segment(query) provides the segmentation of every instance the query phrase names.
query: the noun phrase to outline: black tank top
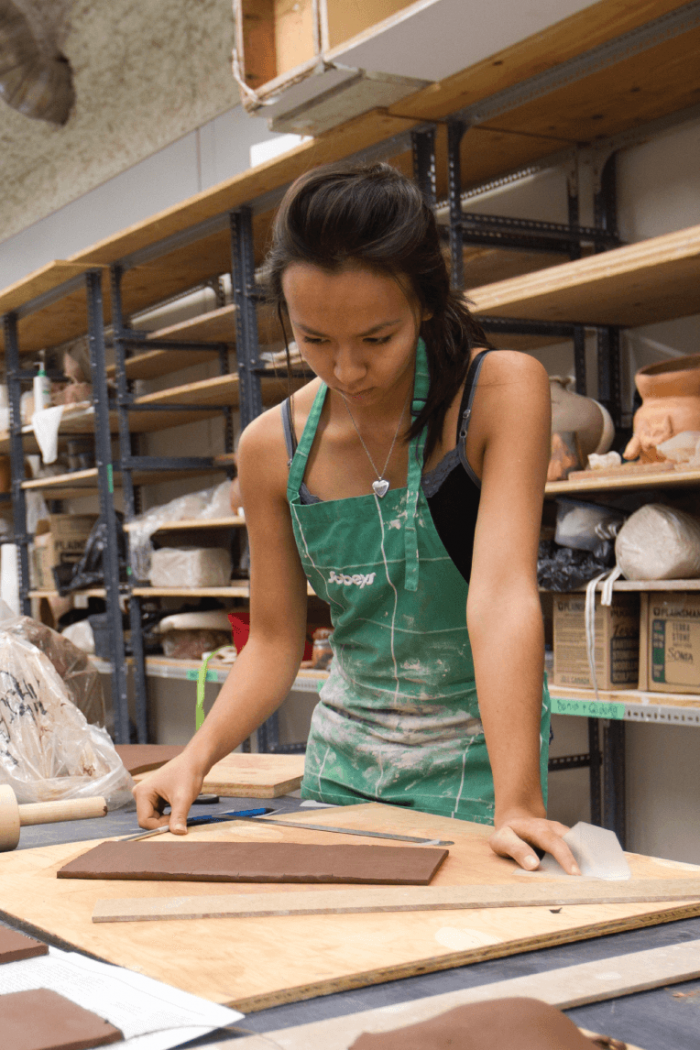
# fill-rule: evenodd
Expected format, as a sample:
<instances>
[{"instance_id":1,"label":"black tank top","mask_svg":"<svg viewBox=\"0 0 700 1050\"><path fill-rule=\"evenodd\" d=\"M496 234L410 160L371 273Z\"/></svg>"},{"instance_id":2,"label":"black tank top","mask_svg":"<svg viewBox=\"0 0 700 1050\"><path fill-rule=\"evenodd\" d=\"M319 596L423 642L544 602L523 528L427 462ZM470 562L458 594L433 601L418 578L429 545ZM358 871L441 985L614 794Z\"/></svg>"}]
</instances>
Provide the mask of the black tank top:
<instances>
[{"instance_id":1,"label":"black tank top","mask_svg":"<svg viewBox=\"0 0 700 1050\"><path fill-rule=\"evenodd\" d=\"M455 445L432 470L423 475L421 484L438 534L454 564L468 583L471 573L474 539L480 496L480 482L466 458L466 440L478 378L485 357L491 350L483 350L476 356L468 371L461 400ZM292 420L290 400L286 399L282 407L282 414L286 445L290 464L296 450L297 442ZM310 492L303 481L299 493L302 504L323 502Z\"/></svg>"}]
</instances>

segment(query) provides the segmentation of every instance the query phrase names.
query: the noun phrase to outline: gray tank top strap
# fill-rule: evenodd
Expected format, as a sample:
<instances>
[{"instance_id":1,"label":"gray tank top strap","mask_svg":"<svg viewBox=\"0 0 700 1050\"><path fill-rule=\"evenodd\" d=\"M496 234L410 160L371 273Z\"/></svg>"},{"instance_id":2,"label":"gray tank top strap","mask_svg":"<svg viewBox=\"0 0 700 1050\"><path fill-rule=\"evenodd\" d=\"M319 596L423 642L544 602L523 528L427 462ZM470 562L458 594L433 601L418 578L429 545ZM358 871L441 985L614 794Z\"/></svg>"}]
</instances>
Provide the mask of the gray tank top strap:
<instances>
[{"instance_id":1,"label":"gray tank top strap","mask_svg":"<svg viewBox=\"0 0 700 1050\"><path fill-rule=\"evenodd\" d=\"M288 466L291 465L292 460L296 451L297 443L296 436L293 425L291 413L291 398L287 398L282 405L282 418L286 448L288 457Z\"/></svg>"},{"instance_id":2,"label":"gray tank top strap","mask_svg":"<svg viewBox=\"0 0 700 1050\"><path fill-rule=\"evenodd\" d=\"M481 369L486 356L493 351L489 350L483 350L477 356L472 363L467 375L462 401L456 449L461 463L465 470L476 485L480 488L480 481L472 469L466 457L466 443L472 408Z\"/></svg>"}]
</instances>

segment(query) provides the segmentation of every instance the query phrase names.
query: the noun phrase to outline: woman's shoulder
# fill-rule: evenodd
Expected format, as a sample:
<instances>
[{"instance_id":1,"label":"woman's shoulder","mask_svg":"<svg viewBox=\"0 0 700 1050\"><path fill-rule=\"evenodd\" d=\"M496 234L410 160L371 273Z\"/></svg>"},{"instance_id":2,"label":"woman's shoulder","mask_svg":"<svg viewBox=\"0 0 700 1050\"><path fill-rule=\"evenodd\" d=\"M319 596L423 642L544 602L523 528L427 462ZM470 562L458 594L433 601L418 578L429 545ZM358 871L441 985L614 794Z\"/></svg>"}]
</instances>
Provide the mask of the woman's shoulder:
<instances>
[{"instance_id":1,"label":"woman's shoulder","mask_svg":"<svg viewBox=\"0 0 700 1050\"><path fill-rule=\"evenodd\" d=\"M283 454L286 466L287 454L282 412L284 402L268 409L252 420L241 434L238 449L238 460L263 459L271 463ZM298 434L306 421L320 384L317 378L302 387L293 394L293 406L292 417Z\"/></svg>"}]
</instances>

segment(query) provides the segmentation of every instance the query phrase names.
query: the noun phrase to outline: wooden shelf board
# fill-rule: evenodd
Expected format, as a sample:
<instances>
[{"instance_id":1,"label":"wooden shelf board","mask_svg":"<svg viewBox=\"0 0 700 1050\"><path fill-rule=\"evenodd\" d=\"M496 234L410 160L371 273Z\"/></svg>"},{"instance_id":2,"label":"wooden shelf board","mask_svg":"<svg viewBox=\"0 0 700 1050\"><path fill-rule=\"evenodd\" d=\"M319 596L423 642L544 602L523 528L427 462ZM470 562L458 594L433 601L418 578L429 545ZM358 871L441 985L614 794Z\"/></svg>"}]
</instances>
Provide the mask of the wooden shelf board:
<instances>
[{"instance_id":1,"label":"wooden shelf board","mask_svg":"<svg viewBox=\"0 0 700 1050\"><path fill-rule=\"evenodd\" d=\"M30 490L55 490L58 498L66 499L71 497L68 493L72 493L77 498L97 491L97 467L81 471L70 472L45 478L31 479L22 483L22 488ZM202 470L180 470L174 471L162 470L160 471L133 471L132 476L135 485L159 484L170 481L187 479L202 476ZM114 487L121 487L122 483L121 471L115 470L113 476Z\"/></svg>"},{"instance_id":2,"label":"wooden shelf board","mask_svg":"<svg viewBox=\"0 0 700 1050\"><path fill-rule=\"evenodd\" d=\"M608 703L612 702L619 703L700 708L700 695L642 691L635 689L614 689L610 690L599 690L599 702ZM579 700L596 703L595 692L591 689L560 685L550 682L549 689L551 696L561 699Z\"/></svg>"},{"instance_id":3,"label":"wooden shelf board","mask_svg":"<svg viewBox=\"0 0 700 1050\"><path fill-rule=\"evenodd\" d=\"M546 485L545 494L549 496L568 495L574 496L578 493L615 490L633 490L654 487L677 487L687 485L697 485L700 481L700 469L688 469L688 470L630 475L622 475L618 477L607 475L597 478L593 477L576 481L551 482Z\"/></svg>"},{"instance_id":4,"label":"wooden shelf board","mask_svg":"<svg viewBox=\"0 0 700 1050\"><path fill-rule=\"evenodd\" d=\"M695 226L533 273L471 290L470 295L477 315L629 326L643 325L700 312L700 226Z\"/></svg>"},{"instance_id":5,"label":"wooden shelf board","mask_svg":"<svg viewBox=\"0 0 700 1050\"><path fill-rule=\"evenodd\" d=\"M619 0L606 0L606 2L593 4L500 52L394 103L389 109L390 114L410 116L419 121L447 116L459 109L477 102L594 48L685 5L686 0L639 0L632 4Z\"/></svg>"},{"instance_id":6,"label":"wooden shelf board","mask_svg":"<svg viewBox=\"0 0 700 1050\"><path fill-rule=\"evenodd\" d=\"M245 518L238 516L206 519L185 519L178 521L163 522L156 531L166 531L200 529L227 528L245 526ZM125 523L124 530L128 532L135 528L134 523Z\"/></svg>"},{"instance_id":7,"label":"wooden shelf board","mask_svg":"<svg viewBox=\"0 0 700 1050\"><path fill-rule=\"evenodd\" d=\"M614 582L613 587L614 591L639 592L656 592L673 591L680 592L700 590L700 579L676 579L633 581L619 579ZM565 593L582 593L587 589L584 585ZM596 591L601 592L603 588L603 581L596 585ZM540 588L542 593L559 593L561 592L550 591L546 588Z\"/></svg>"},{"instance_id":8,"label":"wooden shelf board","mask_svg":"<svg viewBox=\"0 0 700 1050\"><path fill-rule=\"evenodd\" d=\"M135 596L142 597L240 597L248 598L250 589L248 581L242 581L238 584L224 587L162 588L147 586L133 587L132 592Z\"/></svg>"},{"instance_id":9,"label":"wooden shelf board","mask_svg":"<svg viewBox=\"0 0 700 1050\"><path fill-rule=\"evenodd\" d=\"M22 483L21 487L26 490L40 490L70 486L73 489L84 488L95 489L97 485L98 471L96 467L78 471L68 472L63 474L26 480Z\"/></svg>"},{"instance_id":10,"label":"wooden shelf board","mask_svg":"<svg viewBox=\"0 0 700 1050\"><path fill-rule=\"evenodd\" d=\"M90 588L70 593L84 595L88 597L95 597L106 598L106 588ZM46 598L59 597L58 590L29 590L29 598Z\"/></svg>"}]
</instances>

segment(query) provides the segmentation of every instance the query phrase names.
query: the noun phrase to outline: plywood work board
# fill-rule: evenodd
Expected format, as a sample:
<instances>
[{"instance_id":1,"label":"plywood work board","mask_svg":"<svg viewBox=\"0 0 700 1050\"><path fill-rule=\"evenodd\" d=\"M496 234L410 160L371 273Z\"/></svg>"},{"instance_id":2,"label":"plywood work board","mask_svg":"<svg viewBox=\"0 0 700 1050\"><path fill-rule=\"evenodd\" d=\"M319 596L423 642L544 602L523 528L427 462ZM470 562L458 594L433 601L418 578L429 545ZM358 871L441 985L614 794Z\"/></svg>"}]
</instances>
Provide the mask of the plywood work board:
<instances>
[{"instance_id":1,"label":"plywood work board","mask_svg":"<svg viewBox=\"0 0 700 1050\"><path fill-rule=\"evenodd\" d=\"M700 914L700 902L574 905L553 909L537 907L413 913L409 921L405 915L383 914L204 919L160 922L93 924L91 917L96 901L112 895L162 898L206 894L212 887L201 883L168 884L56 879L57 869L92 846L94 842L60 845L0 855L0 898L6 917L21 921L34 932L91 953L104 960L129 967L203 997L249 1011L357 987ZM359 829L451 839L450 854L434 878L434 886L503 885L504 890L523 883L513 863L492 853L488 845L489 827L377 804L367 804L291 816L296 828L237 822L190 830L188 840L328 842L328 833L303 830L304 822L343 826ZM629 854L633 878L658 879L697 878L699 869ZM267 887L231 885L231 894L265 892ZM358 840L337 834L332 841L350 844Z\"/></svg>"},{"instance_id":2,"label":"plywood work board","mask_svg":"<svg viewBox=\"0 0 700 1050\"><path fill-rule=\"evenodd\" d=\"M202 791L226 797L276 798L300 788L304 767L304 755L249 754L236 752L229 755L214 765L204 780ZM134 776L136 782L143 780L149 773Z\"/></svg>"}]
</instances>

